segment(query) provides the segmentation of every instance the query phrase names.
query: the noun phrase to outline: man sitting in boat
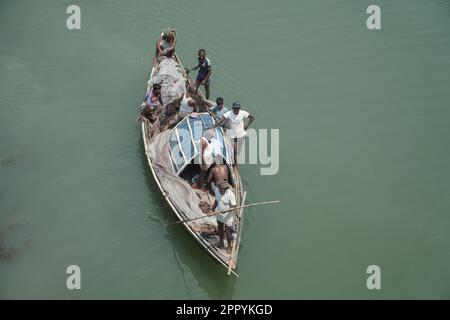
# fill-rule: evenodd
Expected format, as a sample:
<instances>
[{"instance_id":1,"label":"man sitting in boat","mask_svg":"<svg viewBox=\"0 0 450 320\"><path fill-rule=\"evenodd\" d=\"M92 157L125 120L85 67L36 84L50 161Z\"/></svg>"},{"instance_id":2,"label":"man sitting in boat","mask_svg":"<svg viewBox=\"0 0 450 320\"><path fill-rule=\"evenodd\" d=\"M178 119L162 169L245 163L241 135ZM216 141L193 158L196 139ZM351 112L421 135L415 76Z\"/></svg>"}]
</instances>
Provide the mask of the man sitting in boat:
<instances>
[{"instance_id":1,"label":"man sitting in boat","mask_svg":"<svg viewBox=\"0 0 450 320\"><path fill-rule=\"evenodd\" d=\"M206 181L206 185L211 183L212 191L214 192L217 187L218 183L223 180L228 181L229 171L228 167L224 162L224 161L223 157L219 154L214 157L214 164L212 168L210 169L208 177Z\"/></svg>"},{"instance_id":2,"label":"man sitting in boat","mask_svg":"<svg viewBox=\"0 0 450 320\"><path fill-rule=\"evenodd\" d=\"M249 113L243 110L240 110L240 103L236 101L232 105L232 111L229 111L224 114L222 119L212 127L215 128L224 125L227 121L230 129L227 132L227 137L233 138L234 152L234 163L237 164L238 152L246 135L246 131L254 121L255 117ZM244 125L244 119L248 118L248 121L246 125Z\"/></svg>"},{"instance_id":3,"label":"man sitting in boat","mask_svg":"<svg viewBox=\"0 0 450 320\"><path fill-rule=\"evenodd\" d=\"M160 132L167 130L172 128L178 123L179 119L178 113L179 109L179 102L175 101L170 103L164 108L162 108L159 116Z\"/></svg>"},{"instance_id":4,"label":"man sitting in boat","mask_svg":"<svg viewBox=\"0 0 450 320\"><path fill-rule=\"evenodd\" d=\"M176 30L171 28L167 28L169 29L164 29L163 32L156 43L156 56L157 58L165 56L169 58L170 58L174 55L176 46Z\"/></svg>"},{"instance_id":5,"label":"man sitting in boat","mask_svg":"<svg viewBox=\"0 0 450 320\"><path fill-rule=\"evenodd\" d=\"M141 113L140 120L143 120L148 121L149 127L149 137L152 138L157 131L159 127L159 122L158 118L160 110L159 106L157 105L149 105L144 102L141 107Z\"/></svg>"},{"instance_id":6,"label":"man sitting in boat","mask_svg":"<svg viewBox=\"0 0 450 320\"><path fill-rule=\"evenodd\" d=\"M218 227L219 241L217 248L221 249L225 248L224 243L224 234L225 232L227 243L227 253L231 254L232 249L233 235L232 236L233 231L234 215L235 215L234 210L221 214L216 214ZM221 180L218 184L215 193L215 200L214 204L212 208L212 212L217 211L221 211L229 209L236 207L236 199L234 194L230 188L230 186L226 180Z\"/></svg>"},{"instance_id":7,"label":"man sitting in boat","mask_svg":"<svg viewBox=\"0 0 450 320\"><path fill-rule=\"evenodd\" d=\"M161 85L158 83L154 83L152 87L152 91L147 94L144 101L147 105L152 106L158 107L160 108L163 104L163 102L161 94Z\"/></svg>"}]
</instances>

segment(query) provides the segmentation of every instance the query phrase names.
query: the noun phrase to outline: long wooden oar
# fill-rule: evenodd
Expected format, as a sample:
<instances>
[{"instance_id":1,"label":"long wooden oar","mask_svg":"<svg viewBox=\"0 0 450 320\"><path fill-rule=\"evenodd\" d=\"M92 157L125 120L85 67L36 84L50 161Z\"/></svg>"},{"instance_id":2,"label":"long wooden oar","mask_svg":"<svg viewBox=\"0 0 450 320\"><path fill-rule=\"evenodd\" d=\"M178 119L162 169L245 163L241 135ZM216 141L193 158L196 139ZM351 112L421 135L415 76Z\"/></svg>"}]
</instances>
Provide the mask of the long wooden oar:
<instances>
[{"instance_id":1,"label":"long wooden oar","mask_svg":"<svg viewBox=\"0 0 450 320\"><path fill-rule=\"evenodd\" d=\"M276 201L272 201L260 202L241 206L235 207L228 209L216 212L211 213L211 214L198 217L190 219L182 220L167 224L164 226L169 226L177 224L196 220L204 218L213 216L219 214L225 213L231 211L242 208L254 206L272 204L278 203L281 201L277 200Z\"/></svg>"},{"instance_id":2,"label":"long wooden oar","mask_svg":"<svg viewBox=\"0 0 450 320\"><path fill-rule=\"evenodd\" d=\"M229 259L228 264L228 268L227 273L228 277L236 266L236 260L234 259L235 251L237 244L237 237L232 243L232 248ZM236 193L238 196L237 201L237 205L241 207L241 200L240 183L241 185L240 170L239 165L236 161L236 174L237 178L236 189ZM242 213L242 210L240 210L240 213ZM241 218L240 215L239 213L239 218Z\"/></svg>"}]
</instances>

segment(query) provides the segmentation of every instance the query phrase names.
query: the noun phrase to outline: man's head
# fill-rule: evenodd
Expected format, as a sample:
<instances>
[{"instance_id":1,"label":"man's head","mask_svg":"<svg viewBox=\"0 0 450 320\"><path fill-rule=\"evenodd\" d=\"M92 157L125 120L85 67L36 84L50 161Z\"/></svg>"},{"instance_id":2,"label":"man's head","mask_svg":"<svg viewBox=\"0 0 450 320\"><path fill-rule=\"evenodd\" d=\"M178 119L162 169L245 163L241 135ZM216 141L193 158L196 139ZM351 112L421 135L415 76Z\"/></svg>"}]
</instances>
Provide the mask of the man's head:
<instances>
[{"instance_id":1,"label":"man's head","mask_svg":"<svg viewBox=\"0 0 450 320\"><path fill-rule=\"evenodd\" d=\"M155 105L149 104L146 102L144 107L143 109L148 112L155 112L156 110L156 109Z\"/></svg>"},{"instance_id":2,"label":"man's head","mask_svg":"<svg viewBox=\"0 0 450 320\"><path fill-rule=\"evenodd\" d=\"M161 92L161 85L157 83L155 83L154 85L153 83L152 90L153 94L155 95L159 95Z\"/></svg>"},{"instance_id":3,"label":"man's head","mask_svg":"<svg viewBox=\"0 0 450 320\"><path fill-rule=\"evenodd\" d=\"M211 142L212 139L215 135L214 129L207 129L204 134L205 139L209 142Z\"/></svg>"},{"instance_id":4,"label":"man's head","mask_svg":"<svg viewBox=\"0 0 450 320\"><path fill-rule=\"evenodd\" d=\"M224 99L222 97L218 97L216 100L216 104L219 110L222 109L224 103Z\"/></svg>"},{"instance_id":5,"label":"man's head","mask_svg":"<svg viewBox=\"0 0 450 320\"><path fill-rule=\"evenodd\" d=\"M163 29L163 33L162 38L168 42L172 42L174 38L174 36L175 30L172 28L165 28L167 29Z\"/></svg>"},{"instance_id":6,"label":"man's head","mask_svg":"<svg viewBox=\"0 0 450 320\"><path fill-rule=\"evenodd\" d=\"M225 161L222 155L220 154L218 154L214 156L214 161L215 165L221 165L225 164Z\"/></svg>"},{"instance_id":7,"label":"man's head","mask_svg":"<svg viewBox=\"0 0 450 320\"><path fill-rule=\"evenodd\" d=\"M142 115L152 122L155 120L156 120L157 110L155 106L151 105L150 105L146 103L142 110Z\"/></svg>"},{"instance_id":8,"label":"man's head","mask_svg":"<svg viewBox=\"0 0 450 320\"><path fill-rule=\"evenodd\" d=\"M236 101L237 102L233 102L232 107L233 113L237 115L238 113L239 115L240 107L240 102Z\"/></svg>"},{"instance_id":9,"label":"man's head","mask_svg":"<svg viewBox=\"0 0 450 320\"><path fill-rule=\"evenodd\" d=\"M198 52L198 57L199 61L203 61L205 59L206 53L205 49L199 49Z\"/></svg>"},{"instance_id":10,"label":"man's head","mask_svg":"<svg viewBox=\"0 0 450 320\"><path fill-rule=\"evenodd\" d=\"M217 185L219 189L221 194L223 194L227 191L230 186L227 181L228 180L224 179L220 181L219 181Z\"/></svg>"}]
</instances>

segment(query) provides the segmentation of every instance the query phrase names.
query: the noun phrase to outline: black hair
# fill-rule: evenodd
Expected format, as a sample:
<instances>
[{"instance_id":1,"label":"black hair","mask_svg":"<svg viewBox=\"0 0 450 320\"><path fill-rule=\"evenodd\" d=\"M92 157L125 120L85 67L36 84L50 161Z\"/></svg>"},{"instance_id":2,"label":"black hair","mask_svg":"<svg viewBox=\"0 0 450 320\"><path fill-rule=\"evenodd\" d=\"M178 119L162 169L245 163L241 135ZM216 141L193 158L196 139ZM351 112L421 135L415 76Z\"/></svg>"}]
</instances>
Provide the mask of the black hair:
<instances>
[{"instance_id":1,"label":"black hair","mask_svg":"<svg viewBox=\"0 0 450 320\"><path fill-rule=\"evenodd\" d=\"M205 49L202 48L198 50L199 54L201 52L203 52L205 55L206 53Z\"/></svg>"},{"instance_id":2,"label":"black hair","mask_svg":"<svg viewBox=\"0 0 450 320\"><path fill-rule=\"evenodd\" d=\"M221 97L218 97L216 100L216 102L217 104L225 102L223 101L225 100Z\"/></svg>"},{"instance_id":3,"label":"black hair","mask_svg":"<svg viewBox=\"0 0 450 320\"><path fill-rule=\"evenodd\" d=\"M154 83L152 88L154 89L152 90L161 89L161 85L158 83Z\"/></svg>"}]
</instances>

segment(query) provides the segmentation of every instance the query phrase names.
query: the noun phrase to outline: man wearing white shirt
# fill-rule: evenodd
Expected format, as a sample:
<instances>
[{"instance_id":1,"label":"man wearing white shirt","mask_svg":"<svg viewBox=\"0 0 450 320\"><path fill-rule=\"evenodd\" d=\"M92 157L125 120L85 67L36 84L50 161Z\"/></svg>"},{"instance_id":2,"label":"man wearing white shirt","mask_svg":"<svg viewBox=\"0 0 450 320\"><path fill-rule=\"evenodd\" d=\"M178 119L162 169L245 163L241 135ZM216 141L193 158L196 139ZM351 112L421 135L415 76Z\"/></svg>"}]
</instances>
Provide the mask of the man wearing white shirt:
<instances>
[{"instance_id":1,"label":"man wearing white shirt","mask_svg":"<svg viewBox=\"0 0 450 320\"><path fill-rule=\"evenodd\" d=\"M227 253L230 254L232 250L233 237L232 237L235 212L233 210L225 213L221 213L217 214L217 218L219 238L219 242L217 246L220 249L224 249L224 235L226 235L227 245ZM230 209L237 206L236 200L235 196L230 187L230 186L225 179L220 181L215 189L215 201L211 213L215 211L222 211Z\"/></svg>"},{"instance_id":2,"label":"man wearing white shirt","mask_svg":"<svg viewBox=\"0 0 450 320\"><path fill-rule=\"evenodd\" d=\"M246 131L254 121L255 117L246 111L240 109L240 103L235 101L232 105L232 111L229 111L224 114L222 119L217 123L215 124L213 128L220 126L228 122L229 126L229 129L227 129L227 134L229 134L233 140L234 148L234 164L237 164L238 152L239 147L246 135ZM244 119L248 118L247 124L244 123Z\"/></svg>"}]
</instances>

